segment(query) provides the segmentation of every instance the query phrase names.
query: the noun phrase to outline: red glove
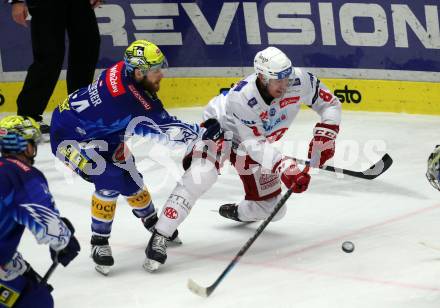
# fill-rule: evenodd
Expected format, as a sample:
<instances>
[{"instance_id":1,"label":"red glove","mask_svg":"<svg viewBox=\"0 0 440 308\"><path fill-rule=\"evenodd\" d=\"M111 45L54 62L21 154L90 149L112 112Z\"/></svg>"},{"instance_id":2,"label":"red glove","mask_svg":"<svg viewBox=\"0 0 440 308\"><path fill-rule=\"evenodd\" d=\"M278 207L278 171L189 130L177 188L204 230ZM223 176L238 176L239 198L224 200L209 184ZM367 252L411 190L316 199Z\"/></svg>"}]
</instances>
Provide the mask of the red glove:
<instances>
[{"instance_id":1,"label":"red glove","mask_svg":"<svg viewBox=\"0 0 440 308\"><path fill-rule=\"evenodd\" d=\"M311 159L312 155L320 158L319 166L321 166L328 160L334 156L335 150L335 140L339 131L339 125L334 125L322 123L316 123L314 130L314 136L309 145L308 158Z\"/></svg>"},{"instance_id":2,"label":"red glove","mask_svg":"<svg viewBox=\"0 0 440 308\"><path fill-rule=\"evenodd\" d=\"M309 183L311 178L309 174L300 171L300 170L297 166L296 161L290 158L283 158L274 168L276 173L280 175L281 181L285 184L287 188L292 188L294 193L301 193L307 190Z\"/></svg>"}]
</instances>

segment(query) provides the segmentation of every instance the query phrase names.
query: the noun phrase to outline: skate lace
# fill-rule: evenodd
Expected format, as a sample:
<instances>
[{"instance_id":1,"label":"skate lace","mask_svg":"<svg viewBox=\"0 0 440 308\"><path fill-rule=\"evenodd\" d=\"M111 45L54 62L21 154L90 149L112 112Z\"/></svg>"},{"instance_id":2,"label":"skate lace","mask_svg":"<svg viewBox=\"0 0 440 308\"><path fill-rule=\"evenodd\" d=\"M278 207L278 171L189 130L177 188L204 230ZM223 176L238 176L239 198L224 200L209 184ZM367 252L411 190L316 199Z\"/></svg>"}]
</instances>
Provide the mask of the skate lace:
<instances>
[{"instance_id":1,"label":"skate lace","mask_svg":"<svg viewBox=\"0 0 440 308\"><path fill-rule=\"evenodd\" d=\"M162 254L166 254L167 240L165 237L160 235L156 234L153 239L152 246L153 250L161 253Z\"/></svg>"},{"instance_id":2,"label":"skate lace","mask_svg":"<svg viewBox=\"0 0 440 308\"><path fill-rule=\"evenodd\" d=\"M93 254L96 254L101 257L109 256L113 256L112 255L111 247L108 245L104 245L102 246L94 246L93 249Z\"/></svg>"}]
</instances>

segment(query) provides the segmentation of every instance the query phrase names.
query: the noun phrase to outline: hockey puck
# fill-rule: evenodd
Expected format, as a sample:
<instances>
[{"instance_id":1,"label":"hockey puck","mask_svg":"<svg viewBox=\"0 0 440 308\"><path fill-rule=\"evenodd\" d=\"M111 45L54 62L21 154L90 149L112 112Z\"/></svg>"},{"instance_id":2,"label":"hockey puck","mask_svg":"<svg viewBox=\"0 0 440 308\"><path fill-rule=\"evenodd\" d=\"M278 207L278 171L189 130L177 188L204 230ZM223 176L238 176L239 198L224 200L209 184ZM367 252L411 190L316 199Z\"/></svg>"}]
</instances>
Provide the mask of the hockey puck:
<instances>
[{"instance_id":1,"label":"hockey puck","mask_svg":"<svg viewBox=\"0 0 440 308\"><path fill-rule=\"evenodd\" d=\"M345 241L342 245L342 250L347 253L349 253L353 252L355 247L353 243L349 241Z\"/></svg>"}]
</instances>

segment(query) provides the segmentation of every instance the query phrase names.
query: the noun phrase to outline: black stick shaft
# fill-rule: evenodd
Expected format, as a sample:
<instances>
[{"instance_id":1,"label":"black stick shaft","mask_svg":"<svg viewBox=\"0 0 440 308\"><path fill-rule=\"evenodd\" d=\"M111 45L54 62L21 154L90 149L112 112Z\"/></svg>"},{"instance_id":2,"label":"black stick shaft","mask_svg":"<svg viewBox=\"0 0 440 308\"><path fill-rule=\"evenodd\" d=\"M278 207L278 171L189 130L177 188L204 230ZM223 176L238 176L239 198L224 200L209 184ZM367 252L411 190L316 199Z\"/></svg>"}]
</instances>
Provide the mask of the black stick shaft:
<instances>
[{"instance_id":1,"label":"black stick shaft","mask_svg":"<svg viewBox=\"0 0 440 308\"><path fill-rule=\"evenodd\" d=\"M367 169L363 171L355 171L347 169L332 167L334 166L324 165L319 167L320 169L331 172L344 174L349 175L353 177L361 178L370 180L374 179L383 173L392 165L393 161L391 157L387 153L381 159ZM310 161L294 158L298 163L305 165L310 165Z\"/></svg>"},{"instance_id":2,"label":"black stick shaft","mask_svg":"<svg viewBox=\"0 0 440 308\"><path fill-rule=\"evenodd\" d=\"M265 219L261 225L257 229L255 233L246 243L240 250L226 268L216 280L212 285L207 288L207 292L208 296L213 292L223 279L234 266L238 263L240 259L246 252L263 231L273 218L279 211L285 203L292 193L292 189L288 189L288 190L280 200L269 217Z\"/></svg>"},{"instance_id":3,"label":"black stick shaft","mask_svg":"<svg viewBox=\"0 0 440 308\"><path fill-rule=\"evenodd\" d=\"M41 281L42 284L46 284L48 280L58 265L58 261L54 260L52 264L47 271L44 276L42 280Z\"/></svg>"}]
</instances>

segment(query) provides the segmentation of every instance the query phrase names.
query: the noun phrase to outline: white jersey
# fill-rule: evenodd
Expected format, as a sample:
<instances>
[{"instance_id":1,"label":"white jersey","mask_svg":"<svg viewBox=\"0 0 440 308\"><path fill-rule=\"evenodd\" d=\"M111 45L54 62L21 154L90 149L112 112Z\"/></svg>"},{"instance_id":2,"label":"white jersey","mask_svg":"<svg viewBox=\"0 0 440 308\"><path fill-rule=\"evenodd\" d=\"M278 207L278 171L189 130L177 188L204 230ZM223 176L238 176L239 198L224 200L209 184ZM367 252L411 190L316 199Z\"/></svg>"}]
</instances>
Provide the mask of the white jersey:
<instances>
[{"instance_id":1,"label":"white jersey","mask_svg":"<svg viewBox=\"0 0 440 308\"><path fill-rule=\"evenodd\" d=\"M270 105L266 104L259 91L256 84L256 74L250 75L239 82L225 94L220 94L210 101L203 115L204 119L215 118L219 121L223 129L233 133L233 144L244 146L247 153L253 160L259 163L265 168L271 170L282 158L282 154L269 144L280 139L288 129L299 112L301 104L308 105L320 115L322 123L339 125L341 117L341 105L338 99L313 75L295 67L292 73L289 85L283 97L274 99Z\"/></svg>"}]
</instances>

